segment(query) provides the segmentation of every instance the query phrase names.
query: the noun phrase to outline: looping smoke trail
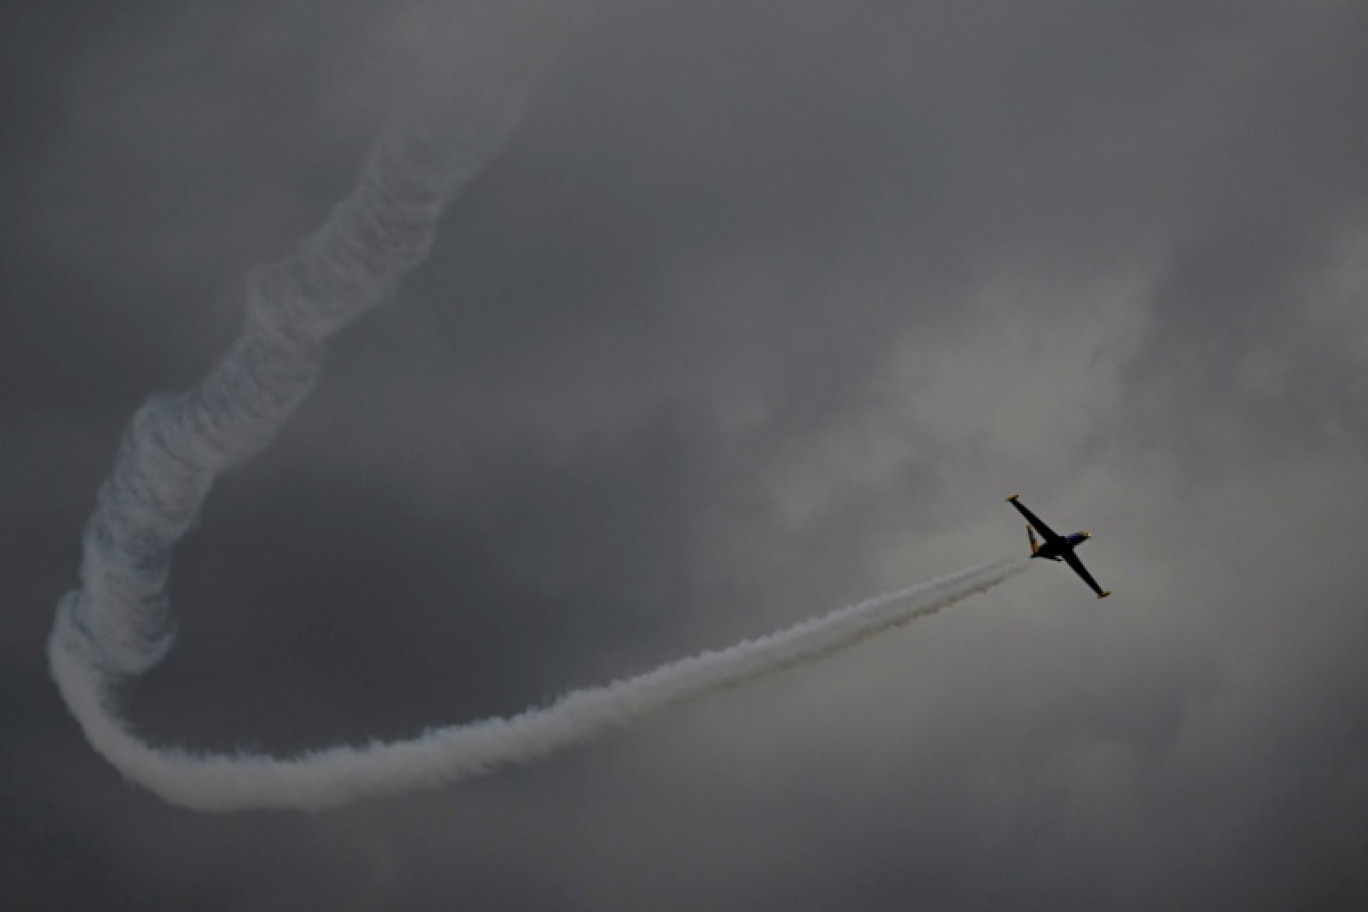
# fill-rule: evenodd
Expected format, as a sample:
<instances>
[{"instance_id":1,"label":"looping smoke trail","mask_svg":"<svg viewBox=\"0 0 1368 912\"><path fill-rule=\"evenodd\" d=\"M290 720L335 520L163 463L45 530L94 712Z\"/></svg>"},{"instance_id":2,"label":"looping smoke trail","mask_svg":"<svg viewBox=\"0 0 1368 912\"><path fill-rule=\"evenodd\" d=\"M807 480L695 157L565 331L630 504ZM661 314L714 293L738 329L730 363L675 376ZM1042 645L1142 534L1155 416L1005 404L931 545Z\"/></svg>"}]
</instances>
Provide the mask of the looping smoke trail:
<instances>
[{"instance_id":1,"label":"looping smoke trail","mask_svg":"<svg viewBox=\"0 0 1368 912\"><path fill-rule=\"evenodd\" d=\"M292 257L254 270L249 277L245 326L229 351L196 388L182 394L152 396L132 418L84 532L79 587L62 598L48 646L51 668L68 699L77 691L68 679L80 668L106 711L112 712L110 691L120 678L144 673L164 657L174 640L166 589L173 549L190 528L217 475L265 447L312 387L320 371L326 339L386 296L429 251L441 211L512 131L525 94L505 83L471 78L441 96L419 98L398 113L376 143L356 186ZM77 717L95 741L95 705L71 703Z\"/></svg>"},{"instance_id":2,"label":"looping smoke trail","mask_svg":"<svg viewBox=\"0 0 1368 912\"><path fill-rule=\"evenodd\" d=\"M401 113L377 143L357 185L293 257L254 270L249 278L246 323L240 336L198 387L178 396L153 396L133 417L84 533L80 588L62 599L53 646L75 651L110 674L137 675L155 665L170 648L173 635L165 596L172 549L190 527L217 474L263 449L308 393L320 372L325 339L385 298L406 273L426 256L444 206L510 132L515 118L511 104L493 109L480 98L457 112L461 130L440 119L410 111Z\"/></svg>"},{"instance_id":3,"label":"looping smoke trail","mask_svg":"<svg viewBox=\"0 0 1368 912\"><path fill-rule=\"evenodd\" d=\"M443 208L510 133L519 106L473 80L433 110L404 112L379 139L356 187L294 256L251 272L245 328L228 352L197 387L180 395L154 397L139 409L126 432L85 531L79 588L62 598L48 645L50 668L63 696L93 746L124 774L171 802L193 809L324 808L371 796L450 782L508 763L528 761L669 704L826 654L997 584L1026 566L1024 561L994 562L842 610L773 635L681 661L632 679L571 693L548 708L436 730L409 742L334 748L290 759L251 755L203 756L144 744L126 729L115 706L114 691L120 680L146 672L168 652L173 636L166 590L173 551L192 524L217 475L266 446L316 382L327 338L384 298L427 253Z\"/></svg>"},{"instance_id":4,"label":"looping smoke trail","mask_svg":"<svg viewBox=\"0 0 1368 912\"><path fill-rule=\"evenodd\" d=\"M52 658L61 690L95 748L121 771L171 803L201 811L233 811L268 808L323 809L374 797L453 783L507 765L530 762L671 705L826 656L997 585L1027 567L1026 558L995 561L843 608L784 630L719 651L703 653L609 685L573 691L548 706L505 718L495 718L437 729L409 741L337 747L286 759L251 754L198 756L179 750L150 747L128 732L108 706L99 673L68 652L54 651Z\"/></svg>"}]
</instances>

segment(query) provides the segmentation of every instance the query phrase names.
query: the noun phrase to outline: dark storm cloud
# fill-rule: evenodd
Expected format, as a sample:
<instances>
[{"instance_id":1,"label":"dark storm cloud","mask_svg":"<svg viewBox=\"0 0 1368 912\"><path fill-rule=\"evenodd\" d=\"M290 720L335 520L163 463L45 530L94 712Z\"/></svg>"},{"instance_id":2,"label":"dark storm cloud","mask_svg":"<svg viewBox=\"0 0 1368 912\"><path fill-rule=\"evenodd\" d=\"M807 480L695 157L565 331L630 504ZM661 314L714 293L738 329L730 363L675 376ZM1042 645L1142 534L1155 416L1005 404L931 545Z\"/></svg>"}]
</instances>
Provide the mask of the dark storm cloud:
<instances>
[{"instance_id":1,"label":"dark storm cloud","mask_svg":"<svg viewBox=\"0 0 1368 912\"><path fill-rule=\"evenodd\" d=\"M1203 429L1239 426L1240 443L1276 447L1319 447L1336 428L1349 422L1361 436L1360 406L1339 396L1351 364L1361 365L1363 352L1327 336L1319 299L1336 291L1322 284L1347 244L1353 257L1362 258L1362 214L1368 198L1368 181L1362 166L1368 143L1351 112L1364 104L1368 75L1358 40L1364 20L1360 11L1344 8L1333 14L1287 22L1276 10L1264 23L1281 27L1275 36L1265 29L1236 32L1229 43L1227 73L1210 94L1228 108L1230 116L1196 125L1192 152L1210 162L1201 182L1189 181L1190 202L1181 210L1185 220L1154 293L1156 322L1135 367L1135 386L1156 386L1171 406L1161 407L1156 430L1180 433L1198 453L1220 460L1233 441L1219 441ZM1182 397L1179 389L1201 386L1201 396Z\"/></svg>"},{"instance_id":2,"label":"dark storm cloud","mask_svg":"<svg viewBox=\"0 0 1368 912\"><path fill-rule=\"evenodd\" d=\"M236 330L245 267L282 254L342 195L391 98L411 84L402 61L409 19L375 5L150 5L67 20L54 11L7 14L9 123L1 373L7 665L6 834L23 833L25 879L5 886L31 905L168 901L238 909L271 903L620 908L942 906L1353 908L1368 888L1352 866L1365 840L1358 561L1362 404L1364 14L1353 4L709 4L602 4L553 66L514 144L447 219L437 253L388 306L339 341L317 395L265 457L222 482L176 564L172 597L183 640L135 694L133 716L156 738L208 748L288 749L388 735L507 710L791 620L1013 546L1020 530L991 506L1016 487L1048 517L1096 531L1090 566L1116 593L1104 614L1075 606L1073 582L1039 570L1010 593L844 658L687 711L550 764L435 796L299 820L189 818L129 788L83 746L42 679L41 640L75 568L77 535L124 419L146 392L192 383Z\"/></svg>"}]
</instances>

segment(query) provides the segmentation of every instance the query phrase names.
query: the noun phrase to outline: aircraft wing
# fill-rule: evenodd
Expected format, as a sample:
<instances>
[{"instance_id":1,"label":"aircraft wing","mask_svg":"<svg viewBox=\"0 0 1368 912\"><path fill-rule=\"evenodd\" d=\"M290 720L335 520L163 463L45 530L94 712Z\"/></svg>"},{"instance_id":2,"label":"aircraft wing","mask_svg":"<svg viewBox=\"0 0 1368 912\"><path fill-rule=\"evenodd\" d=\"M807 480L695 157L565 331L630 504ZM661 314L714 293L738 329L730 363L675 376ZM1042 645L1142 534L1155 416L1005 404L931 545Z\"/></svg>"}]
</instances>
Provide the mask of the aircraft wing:
<instances>
[{"instance_id":1,"label":"aircraft wing","mask_svg":"<svg viewBox=\"0 0 1368 912\"><path fill-rule=\"evenodd\" d=\"M1096 592L1099 599L1108 596L1110 592L1102 589L1084 566L1075 553L1066 550L1062 555L1064 559L1085 582L1090 587Z\"/></svg>"},{"instance_id":2,"label":"aircraft wing","mask_svg":"<svg viewBox=\"0 0 1368 912\"><path fill-rule=\"evenodd\" d=\"M1030 510L1026 507L1013 495L1007 499L1041 535L1046 543L1050 543L1060 539L1060 536L1051 529Z\"/></svg>"}]
</instances>

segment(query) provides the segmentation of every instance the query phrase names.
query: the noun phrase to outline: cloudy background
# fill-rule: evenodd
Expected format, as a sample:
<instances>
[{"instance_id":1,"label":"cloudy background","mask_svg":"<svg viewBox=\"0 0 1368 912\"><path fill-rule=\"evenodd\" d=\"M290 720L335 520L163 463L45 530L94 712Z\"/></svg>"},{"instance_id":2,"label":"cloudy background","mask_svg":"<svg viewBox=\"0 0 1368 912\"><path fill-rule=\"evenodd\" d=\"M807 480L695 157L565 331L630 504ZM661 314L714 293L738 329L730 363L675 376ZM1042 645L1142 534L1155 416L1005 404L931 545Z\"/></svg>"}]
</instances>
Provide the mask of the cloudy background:
<instances>
[{"instance_id":1,"label":"cloudy background","mask_svg":"<svg viewBox=\"0 0 1368 912\"><path fill-rule=\"evenodd\" d=\"M616 2L554 29L380 1L181 2L3 7L0 339L0 905L15 908L989 909L1350 909L1368 905L1368 565L1368 371L1368 14L1359 2L1166 3ZM323 382L270 451L218 484L173 570L177 648L130 692L129 717L148 739L209 750L295 751L509 712L1026 546L1021 520L1001 502L1014 491L1058 527L1096 533L1082 555L1114 597L1100 604L1065 568L1037 567L994 592L823 662L693 704L540 764L439 791L324 813L190 814L127 783L86 745L47 676L43 650L57 597L75 582L80 530L126 419L147 393L192 385L237 333L246 268L286 253L348 189L369 141L404 93L441 90L414 62L449 60L454 49L547 67L523 124L504 153L447 215L432 259L334 344Z\"/></svg>"}]
</instances>

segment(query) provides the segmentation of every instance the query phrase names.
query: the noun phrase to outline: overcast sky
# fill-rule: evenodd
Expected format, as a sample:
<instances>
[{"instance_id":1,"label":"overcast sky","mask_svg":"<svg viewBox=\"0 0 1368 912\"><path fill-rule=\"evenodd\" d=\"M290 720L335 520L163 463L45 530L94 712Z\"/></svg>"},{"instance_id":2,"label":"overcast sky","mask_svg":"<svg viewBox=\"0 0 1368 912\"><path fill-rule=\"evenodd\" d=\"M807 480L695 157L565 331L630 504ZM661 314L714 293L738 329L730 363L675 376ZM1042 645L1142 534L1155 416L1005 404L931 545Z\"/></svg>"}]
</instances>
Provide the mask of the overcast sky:
<instances>
[{"instance_id":1,"label":"overcast sky","mask_svg":"<svg viewBox=\"0 0 1368 912\"><path fill-rule=\"evenodd\" d=\"M0 26L5 135L0 182L0 901L5 908L398 909L1347 909L1368 907L1368 748L1368 476L1368 9L1358 2L898 2L894 0L604 1L571 22L376 0L4 5ZM440 96L442 78L525 71L535 61L542 80L511 143L445 217L435 251L389 301L335 340L322 383L269 451L221 480L173 566L176 649L128 692L128 718L150 740L205 750L300 751L507 713L986 559L1027 552L1023 523L1001 500L1014 491L1058 529L1094 532L1081 555L1113 597L1101 603L1064 567L1039 566L992 592L830 659L665 713L544 762L447 789L324 813L191 814L129 783L87 746L48 677L43 649L58 597L76 582L80 531L125 422L148 393L193 385L239 331L246 269L287 254L347 191L386 114L407 94Z\"/></svg>"}]
</instances>

